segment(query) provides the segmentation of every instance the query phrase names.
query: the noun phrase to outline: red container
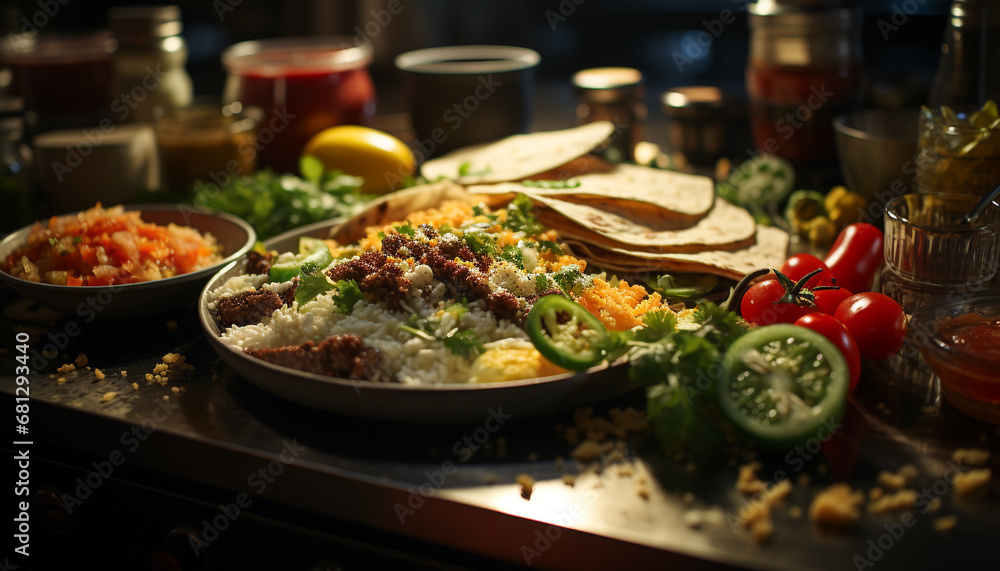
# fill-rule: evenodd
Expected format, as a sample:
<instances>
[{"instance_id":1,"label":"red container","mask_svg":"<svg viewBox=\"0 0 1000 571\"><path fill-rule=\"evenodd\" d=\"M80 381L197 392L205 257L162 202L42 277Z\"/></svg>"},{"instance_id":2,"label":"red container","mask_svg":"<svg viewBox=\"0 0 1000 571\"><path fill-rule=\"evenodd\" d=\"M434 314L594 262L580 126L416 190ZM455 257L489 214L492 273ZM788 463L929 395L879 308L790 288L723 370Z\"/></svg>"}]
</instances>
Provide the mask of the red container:
<instances>
[{"instance_id":1,"label":"red container","mask_svg":"<svg viewBox=\"0 0 1000 571\"><path fill-rule=\"evenodd\" d=\"M272 168L279 172L297 172L300 151L311 136L326 128L343 124L372 125L375 109L375 89L369 70L372 54L371 43L358 43L350 37L325 36L312 38L283 38L237 43L222 54L222 62L228 74L224 95L224 103L236 101L263 108L267 115L260 125L259 138L259 166Z\"/></svg>"}]
</instances>

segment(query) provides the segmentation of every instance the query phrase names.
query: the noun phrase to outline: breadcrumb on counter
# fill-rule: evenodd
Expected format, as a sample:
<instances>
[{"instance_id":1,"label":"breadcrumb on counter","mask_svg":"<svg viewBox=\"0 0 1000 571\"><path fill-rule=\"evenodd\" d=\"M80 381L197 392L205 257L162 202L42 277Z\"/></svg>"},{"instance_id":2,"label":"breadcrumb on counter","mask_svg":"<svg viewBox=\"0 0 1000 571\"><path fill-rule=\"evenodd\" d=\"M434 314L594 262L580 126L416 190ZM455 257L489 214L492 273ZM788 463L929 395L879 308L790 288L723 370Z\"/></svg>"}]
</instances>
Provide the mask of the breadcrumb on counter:
<instances>
[{"instance_id":1,"label":"breadcrumb on counter","mask_svg":"<svg viewBox=\"0 0 1000 571\"><path fill-rule=\"evenodd\" d=\"M517 476L517 482L521 487L521 495L525 500L529 500L533 491L533 488L536 482L532 476L522 473Z\"/></svg>"},{"instance_id":2,"label":"breadcrumb on counter","mask_svg":"<svg viewBox=\"0 0 1000 571\"><path fill-rule=\"evenodd\" d=\"M956 492L961 495L968 494L977 490L986 485L991 478L991 469L987 468L971 469L968 472L956 474L954 478L954 484Z\"/></svg>"},{"instance_id":3,"label":"breadcrumb on counter","mask_svg":"<svg viewBox=\"0 0 1000 571\"><path fill-rule=\"evenodd\" d=\"M949 516L946 516L935 519L933 523L933 531L942 533L950 531L957 525L957 516L953 515Z\"/></svg>"},{"instance_id":4,"label":"breadcrumb on counter","mask_svg":"<svg viewBox=\"0 0 1000 571\"><path fill-rule=\"evenodd\" d=\"M990 451L982 449L958 449L953 452L951 458L957 463L969 466L981 466L989 460L990 456Z\"/></svg>"},{"instance_id":5,"label":"breadcrumb on counter","mask_svg":"<svg viewBox=\"0 0 1000 571\"><path fill-rule=\"evenodd\" d=\"M817 523L841 527L846 527L855 525L861 514L860 508L864 502L864 495L862 491L855 491L847 483L835 483L818 493L814 498L809 509L810 520Z\"/></svg>"}]
</instances>

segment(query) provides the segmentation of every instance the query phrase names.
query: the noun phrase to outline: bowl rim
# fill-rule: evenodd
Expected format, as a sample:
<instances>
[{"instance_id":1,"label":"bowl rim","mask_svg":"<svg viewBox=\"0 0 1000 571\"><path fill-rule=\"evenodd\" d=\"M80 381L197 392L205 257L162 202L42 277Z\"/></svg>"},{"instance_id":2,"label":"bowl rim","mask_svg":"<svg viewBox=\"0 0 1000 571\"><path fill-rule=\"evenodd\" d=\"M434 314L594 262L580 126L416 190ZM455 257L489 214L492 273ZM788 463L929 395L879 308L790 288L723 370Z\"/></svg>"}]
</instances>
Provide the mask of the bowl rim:
<instances>
[{"instance_id":1,"label":"bowl rim","mask_svg":"<svg viewBox=\"0 0 1000 571\"><path fill-rule=\"evenodd\" d=\"M394 64L398 70L408 73L427 75L470 75L488 73L514 72L531 69L539 65L542 56L536 51L525 47L509 45L480 45L461 45L426 48L405 52L395 57ZM477 61L485 58L496 60L487 62Z\"/></svg>"},{"instance_id":2,"label":"bowl rim","mask_svg":"<svg viewBox=\"0 0 1000 571\"><path fill-rule=\"evenodd\" d=\"M177 282L197 279L201 277L214 275L222 267L238 259L252 249L257 240L256 231L248 222L234 215L220 210L203 208L177 203L139 203L121 205L126 212L139 211L189 213L214 217L242 230L247 235L244 243L221 261L195 271L156 280L111 286L71 286L28 281L14 276L0 268L0 279L17 288L29 288L37 292L94 291L104 288L124 288L131 292L135 292L150 289L158 289ZM39 220L9 233L0 242L0 251L6 250L12 243L18 243L10 247L11 252L20 246L36 223L44 222ZM86 210L82 210L53 216L58 217L73 216ZM199 228L191 227L202 232Z\"/></svg>"},{"instance_id":3,"label":"bowl rim","mask_svg":"<svg viewBox=\"0 0 1000 571\"><path fill-rule=\"evenodd\" d=\"M888 109L867 108L849 111L836 115L832 121L835 131L852 138L865 141L874 141L903 143L917 145L919 134L918 124L919 114L919 109ZM913 135L912 140L906 137L884 135L871 133L852 126L848 124L849 120L856 117L873 115L877 113L887 114L897 117L902 117L912 114L913 124Z\"/></svg>"}]
</instances>

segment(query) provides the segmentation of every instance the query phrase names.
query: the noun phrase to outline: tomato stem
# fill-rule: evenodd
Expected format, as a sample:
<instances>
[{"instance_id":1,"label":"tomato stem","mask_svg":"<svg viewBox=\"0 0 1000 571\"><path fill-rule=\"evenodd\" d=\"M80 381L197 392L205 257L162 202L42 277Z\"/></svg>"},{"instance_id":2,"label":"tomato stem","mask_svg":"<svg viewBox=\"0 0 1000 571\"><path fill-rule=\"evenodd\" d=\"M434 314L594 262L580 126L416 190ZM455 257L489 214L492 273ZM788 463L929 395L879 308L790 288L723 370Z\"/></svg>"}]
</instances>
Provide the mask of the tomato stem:
<instances>
[{"instance_id":1,"label":"tomato stem","mask_svg":"<svg viewBox=\"0 0 1000 571\"><path fill-rule=\"evenodd\" d=\"M741 317L741 303L744 296L752 284L754 280L771 272L776 271L769 268L761 268L745 275L737 284L733 289L729 297L720 305L723 310L731 311Z\"/></svg>"}]
</instances>

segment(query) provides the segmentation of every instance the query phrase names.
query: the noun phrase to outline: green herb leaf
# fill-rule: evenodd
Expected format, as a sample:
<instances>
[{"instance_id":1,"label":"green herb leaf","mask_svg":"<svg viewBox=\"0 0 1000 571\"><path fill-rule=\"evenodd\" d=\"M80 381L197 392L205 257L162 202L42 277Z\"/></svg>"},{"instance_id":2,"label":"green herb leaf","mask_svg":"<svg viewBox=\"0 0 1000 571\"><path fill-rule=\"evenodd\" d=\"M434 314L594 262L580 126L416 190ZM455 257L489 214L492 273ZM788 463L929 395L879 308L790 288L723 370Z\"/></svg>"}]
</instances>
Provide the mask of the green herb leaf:
<instances>
[{"instance_id":1,"label":"green herb leaf","mask_svg":"<svg viewBox=\"0 0 1000 571\"><path fill-rule=\"evenodd\" d=\"M444 346L451 352L466 359L471 360L484 352L484 344L478 338L472 330L453 330L441 340Z\"/></svg>"},{"instance_id":2,"label":"green herb leaf","mask_svg":"<svg viewBox=\"0 0 1000 571\"><path fill-rule=\"evenodd\" d=\"M547 276L544 274L540 274L536 276L536 292L540 293L548 289L549 289L549 282Z\"/></svg>"},{"instance_id":3,"label":"green herb leaf","mask_svg":"<svg viewBox=\"0 0 1000 571\"><path fill-rule=\"evenodd\" d=\"M507 220L501 225L506 229L516 232L523 232L527 237L536 236L544 232L546 228L534 215L532 211L533 204L530 198L523 194L518 194L509 204L507 210Z\"/></svg>"},{"instance_id":4,"label":"green herb leaf","mask_svg":"<svg viewBox=\"0 0 1000 571\"><path fill-rule=\"evenodd\" d=\"M474 232L465 232L464 239L469 248L476 254L484 254L492 256L497 256L497 247L493 238L488 233L476 231Z\"/></svg>"},{"instance_id":5,"label":"green herb leaf","mask_svg":"<svg viewBox=\"0 0 1000 571\"><path fill-rule=\"evenodd\" d=\"M400 226L396 227L396 229L399 233L407 236L411 239L415 237L416 231L410 224L408 221L406 223Z\"/></svg>"},{"instance_id":6,"label":"green herb leaf","mask_svg":"<svg viewBox=\"0 0 1000 571\"><path fill-rule=\"evenodd\" d=\"M562 247L558 243L551 241L543 240L539 240L537 243L540 250L543 251L547 251L559 255L561 255L565 253Z\"/></svg>"},{"instance_id":7,"label":"green herb leaf","mask_svg":"<svg viewBox=\"0 0 1000 571\"><path fill-rule=\"evenodd\" d=\"M300 272L299 281L296 287L295 294L295 300L298 304L300 312L303 310L303 306L317 297L335 288L334 284L330 282L326 275L320 272L308 273L304 267Z\"/></svg>"},{"instance_id":8,"label":"green herb leaf","mask_svg":"<svg viewBox=\"0 0 1000 571\"><path fill-rule=\"evenodd\" d=\"M643 326L637 333L637 339L646 342L655 342L676 331L677 327L677 319L675 314L667 310L659 309L646 312L642 318Z\"/></svg>"},{"instance_id":9,"label":"green herb leaf","mask_svg":"<svg viewBox=\"0 0 1000 571\"><path fill-rule=\"evenodd\" d=\"M567 189L579 187L581 184L579 180L571 179L567 179L565 180L527 180L521 181L522 185L535 188L548 189Z\"/></svg>"},{"instance_id":10,"label":"green herb leaf","mask_svg":"<svg viewBox=\"0 0 1000 571\"><path fill-rule=\"evenodd\" d=\"M523 251L516 246L511 244L504 247L498 257L503 260L505 260L513 264L519 269L524 270L523 255Z\"/></svg>"},{"instance_id":11,"label":"green herb leaf","mask_svg":"<svg viewBox=\"0 0 1000 571\"><path fill-rule=\"evenodd\" d=\"M579 266L574 264L569 264L561 268L551 275L552 279L563 291L567 295L571 294L580 295L590 284L592 279L590 276L583 274Z\"/></svg>"},{"instance_id":12,"label":"green herb leaf","mask_svg":"<svg viewBox=\"0 0 1000 571\"><path fill-rule=\"evenodd\" d=\"M356 281L352 280L339 280L336 284L337 293L333 295L333 300L337 308L337 312L343 314L350 315L357 302L365 299L364 295L361 291Z\"/></svg>"}]
</instances>

